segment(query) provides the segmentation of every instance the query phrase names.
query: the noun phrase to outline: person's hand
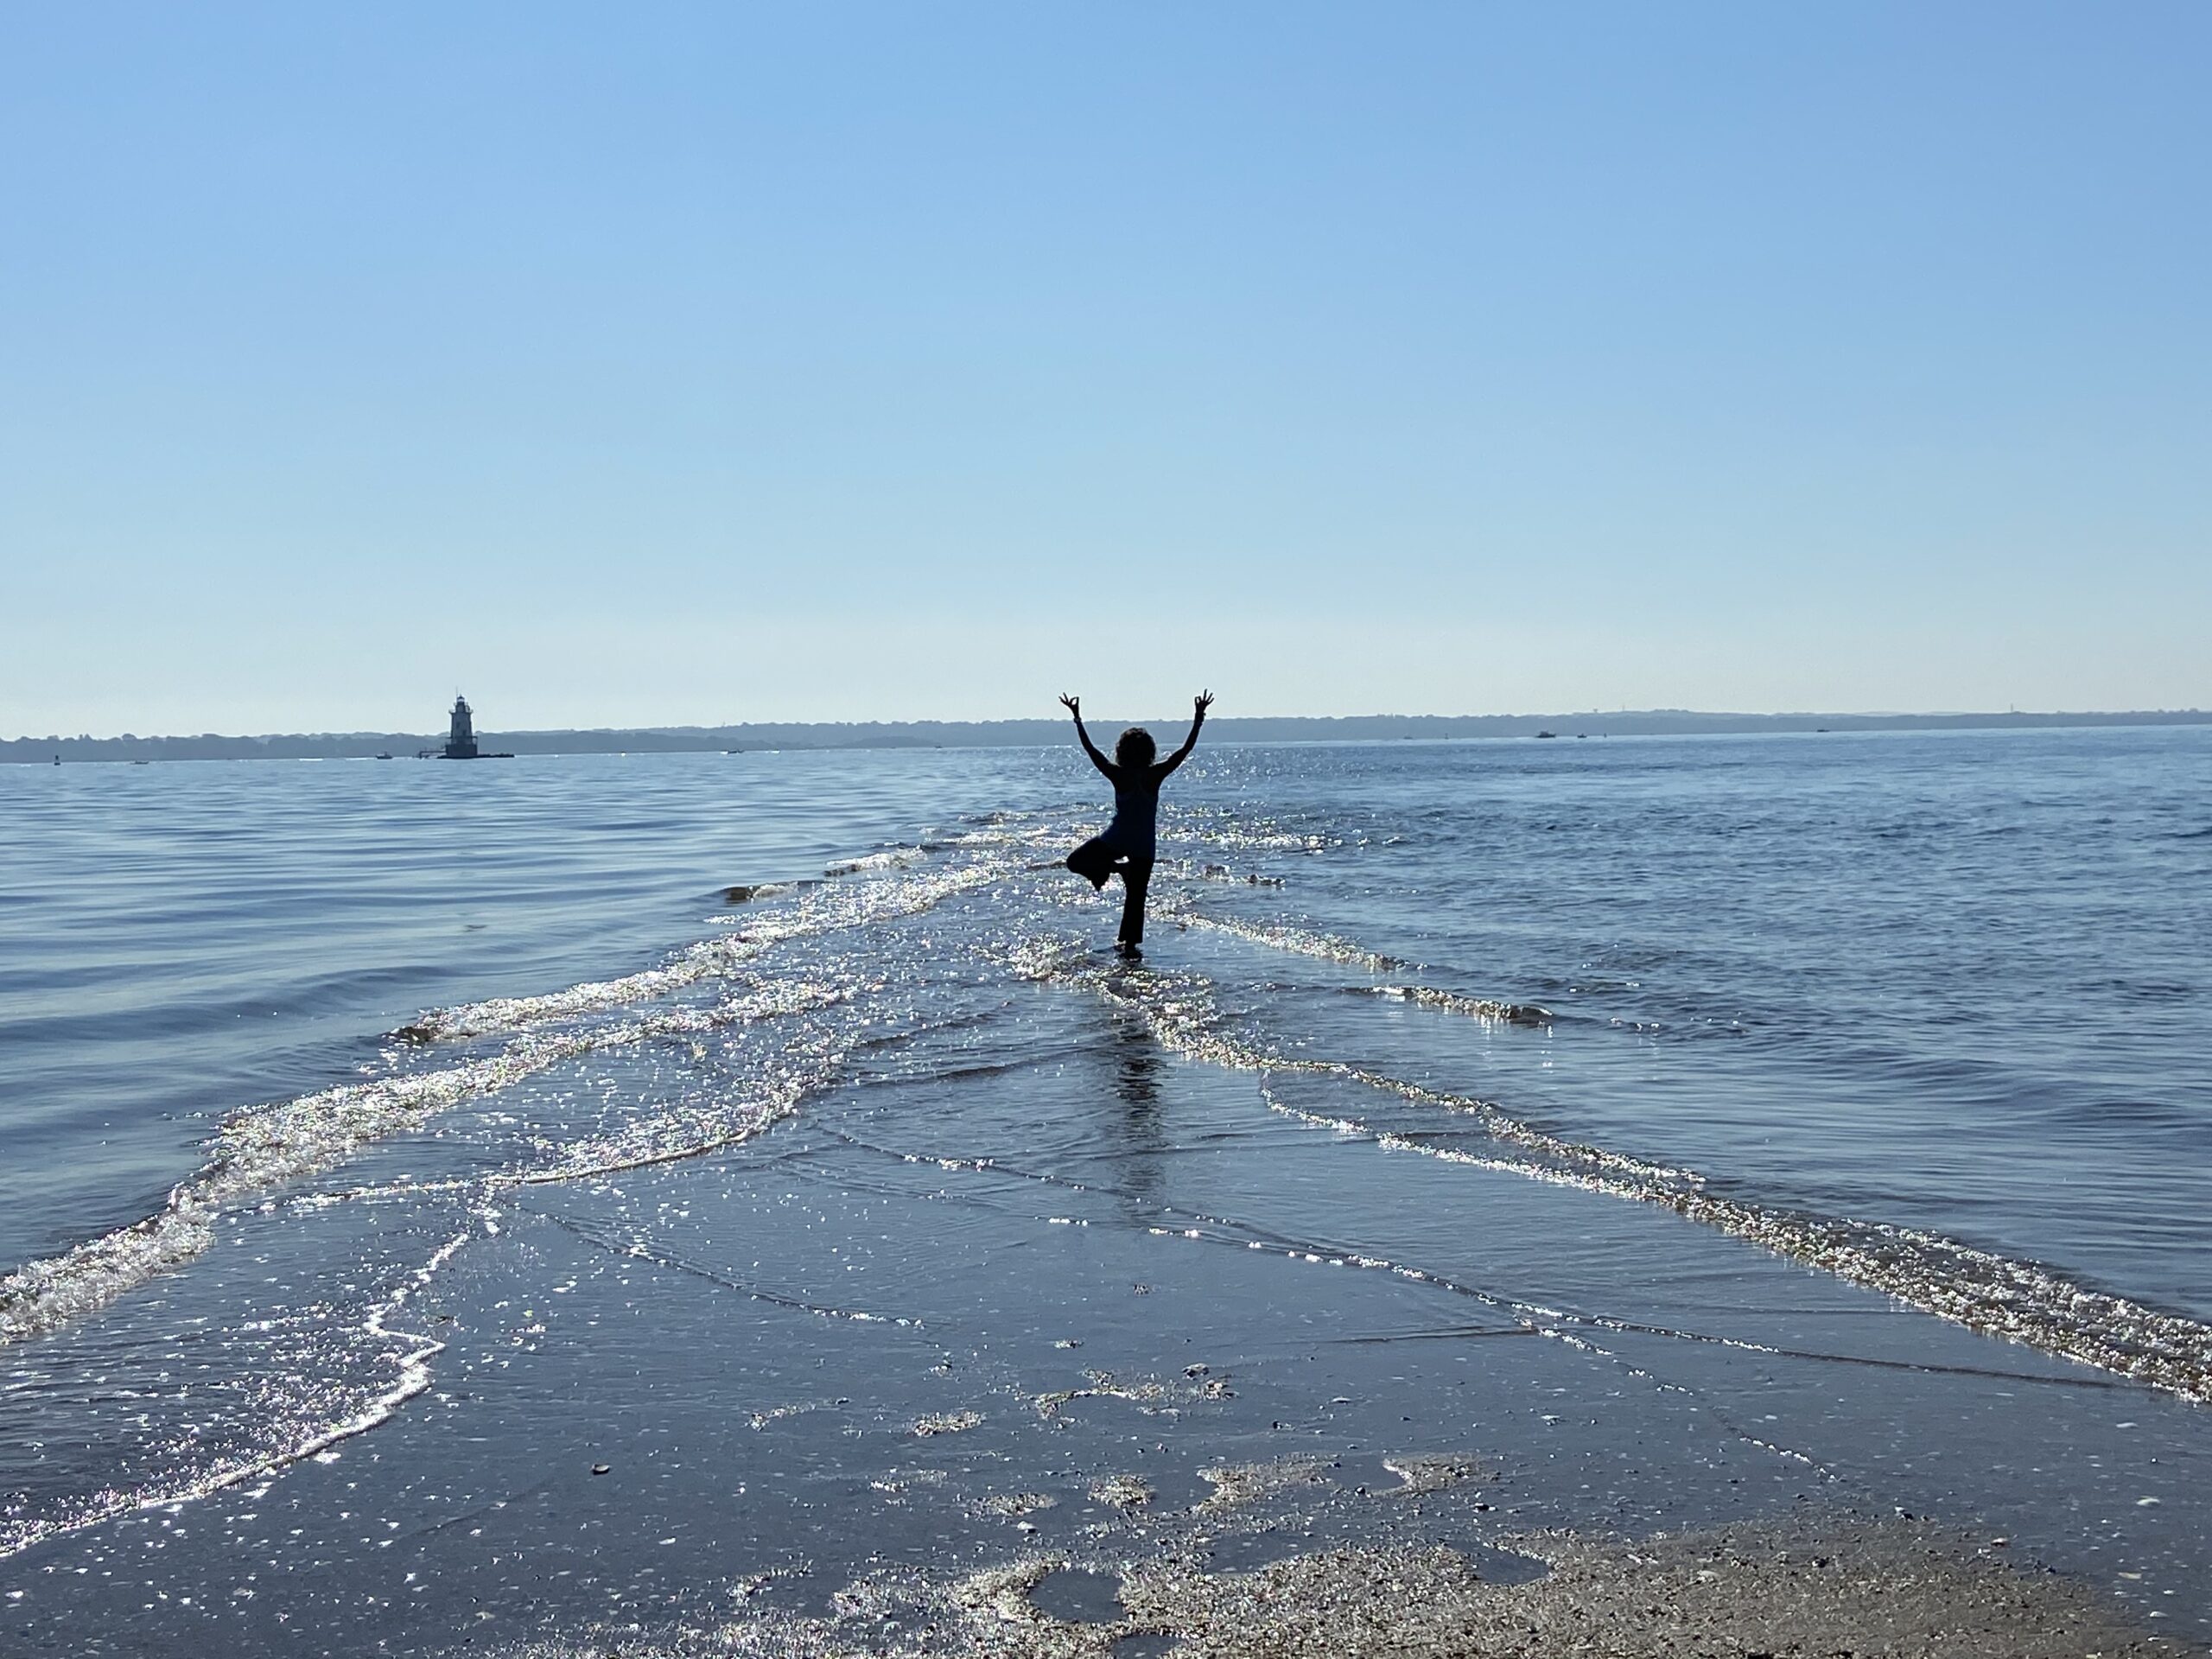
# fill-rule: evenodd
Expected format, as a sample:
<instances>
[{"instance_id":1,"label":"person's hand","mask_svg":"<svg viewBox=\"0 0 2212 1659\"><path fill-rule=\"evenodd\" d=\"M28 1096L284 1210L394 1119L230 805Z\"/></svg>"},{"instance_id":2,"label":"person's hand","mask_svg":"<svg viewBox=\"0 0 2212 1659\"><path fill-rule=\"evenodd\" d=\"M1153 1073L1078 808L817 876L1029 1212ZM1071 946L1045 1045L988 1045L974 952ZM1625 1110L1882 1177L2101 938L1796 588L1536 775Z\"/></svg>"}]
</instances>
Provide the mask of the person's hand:
<instances>
[{"instance_id":1,"label":"person's hand","mask_svg":"<svg viewBox=\"0 0 2212 1659\"><path fill-rule=\"evenodd\" d=\"M1214 700L1213 695L1208 690L1204 690L1194 698L1194 720L1202 721Z\"/></svg>"},{"instance_id":2,"label":"person's hand","mask_svg":"<svg viewBox=\"0 0 2212 1659\"><path fill-rule=\"evenodd\" d=\"M1063 694L1058 700L1077 719L1080 720L1081 716L1080 713L1079 698L1071 695Z\"/></svg>"}]
</instances>

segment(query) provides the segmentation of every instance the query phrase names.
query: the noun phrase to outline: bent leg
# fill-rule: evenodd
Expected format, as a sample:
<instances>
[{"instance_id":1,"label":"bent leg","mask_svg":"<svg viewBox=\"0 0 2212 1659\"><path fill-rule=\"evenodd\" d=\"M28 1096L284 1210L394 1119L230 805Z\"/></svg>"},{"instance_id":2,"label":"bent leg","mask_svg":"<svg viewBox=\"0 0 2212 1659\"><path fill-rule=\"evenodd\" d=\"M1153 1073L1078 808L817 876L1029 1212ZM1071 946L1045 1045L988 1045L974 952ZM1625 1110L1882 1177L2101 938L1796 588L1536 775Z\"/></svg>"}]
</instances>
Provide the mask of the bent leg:
<instances>
[{"instance_id":1,"label":"bent leg","mask_svg":"<svg viewBox=\"0 0 2212 1659\"><path fill-rule=\"evenodd\" d=\"M1095 889L1102 888L1114 868L1117 855L1102 837L1095 837L1084 843L1070 854L1065 861L1067 868L1091 882Z\"/></svg>"},{"instance_id":2,"label":"bent leg","mask_svg":"<svg viewBox=\"0 0 2212 1659\"><path fill-rule=\"evenodd\" d=\"M1121 943L1130 945L1141 944L1142 939L1144 912L1149 880L1154 861L1149 857L1131 856L1122 868L1125 894L1119 938Z\"/></svg>"}]
</instances>

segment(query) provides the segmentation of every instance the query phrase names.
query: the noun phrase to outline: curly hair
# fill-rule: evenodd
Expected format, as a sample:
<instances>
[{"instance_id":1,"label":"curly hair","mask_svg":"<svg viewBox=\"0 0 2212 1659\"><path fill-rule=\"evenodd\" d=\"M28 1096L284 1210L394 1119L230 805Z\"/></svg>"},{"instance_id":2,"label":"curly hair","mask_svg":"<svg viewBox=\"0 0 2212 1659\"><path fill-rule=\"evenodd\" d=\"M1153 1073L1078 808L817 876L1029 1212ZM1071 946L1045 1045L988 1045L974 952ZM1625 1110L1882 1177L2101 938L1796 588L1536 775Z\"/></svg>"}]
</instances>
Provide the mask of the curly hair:
<instances>
[{"instance_id":1,"label":"curly hair","mask_svg":"<svg viewBox=\"0 0 2212 1659\"><path fill-rule=\"evenodd\" d=\"M1143 728L1133 727L1124 730L1117 739L1115 750L1115 760L1123 766L1140 767L1152 765L1157 755L1156 744L1151 734Z\"/></svg>"}]
</instances>

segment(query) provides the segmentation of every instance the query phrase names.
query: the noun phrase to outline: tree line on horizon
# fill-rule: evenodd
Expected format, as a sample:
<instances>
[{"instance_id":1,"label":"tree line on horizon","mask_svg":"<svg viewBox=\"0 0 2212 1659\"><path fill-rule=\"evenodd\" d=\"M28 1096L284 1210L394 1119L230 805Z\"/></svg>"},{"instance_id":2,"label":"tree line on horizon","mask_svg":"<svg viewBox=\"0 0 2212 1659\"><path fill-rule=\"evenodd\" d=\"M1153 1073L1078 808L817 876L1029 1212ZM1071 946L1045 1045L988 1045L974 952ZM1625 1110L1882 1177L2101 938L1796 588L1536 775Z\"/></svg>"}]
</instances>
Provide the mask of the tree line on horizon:
<instances>
[{"instance_id":1,"label":"tree line on horizon","mask_svg":"<svg viewBox=\"0 0 2212 1659\"><path fill-rule=\"evenodd\" d=\"M1221 717L1209 722L1208 737L1214 743L1572 738L2212 723L2212 715L2196 709L2113 712L1753 715L1658 709L1541 715ZM1069 741L1064 721L1023 719L985 721L753 722L730 725L479 733L484 741L521 754L1058 746ZM229 735L210 733L194 736L35 737L0 740L0 761L21 764L202 760L410 758L443 744L444 734L365 733ZM1173 726L1173 720L1100 722Z\"/></svg>"}]
</instances>

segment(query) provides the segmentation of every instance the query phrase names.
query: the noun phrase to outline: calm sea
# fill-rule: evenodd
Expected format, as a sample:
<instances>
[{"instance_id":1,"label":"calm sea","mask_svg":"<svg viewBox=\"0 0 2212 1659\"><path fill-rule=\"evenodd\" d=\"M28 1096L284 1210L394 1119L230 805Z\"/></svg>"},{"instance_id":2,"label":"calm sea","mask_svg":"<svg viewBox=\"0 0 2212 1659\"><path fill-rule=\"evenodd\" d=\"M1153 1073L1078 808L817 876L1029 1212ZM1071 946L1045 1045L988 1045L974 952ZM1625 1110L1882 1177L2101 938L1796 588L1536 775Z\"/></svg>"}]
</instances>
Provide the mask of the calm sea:
<instances>
[{"instance_id":1,"label":"calm sea","mask_svg":"<svg viewBox=\"0 0 2212 1659\"><path fill-rule=\"evenodd\" d=\"M1155 1054L1253 1079L1277 1120L1395 1147L1407 1184L1455 1161L1672 1212L1721 1236L2175 1402L2212 1395L2212 728L1205 748L1170 785L1146 964L1111 959L1112 910L1055 861L1103 817L1100 782L1071 750L534 758L462 766L395 761L0 769L0 1538L3 1557L143 1506L256 1480L394 1416L440 1383L440 1344L413 1316L457 1249L499 1235L511 1195L726 1158L844 1090L928 1077L943 1122L1008 1072L1080 1064L1086 1040L1038 1011L1039 986L1107 1007ZM1141 1107L1153 1088L1139 1056L1109 1085ZM1353 1212L1334 1242L1355 1253L1373 1243Z\"/></svg>"}]
</instances>

